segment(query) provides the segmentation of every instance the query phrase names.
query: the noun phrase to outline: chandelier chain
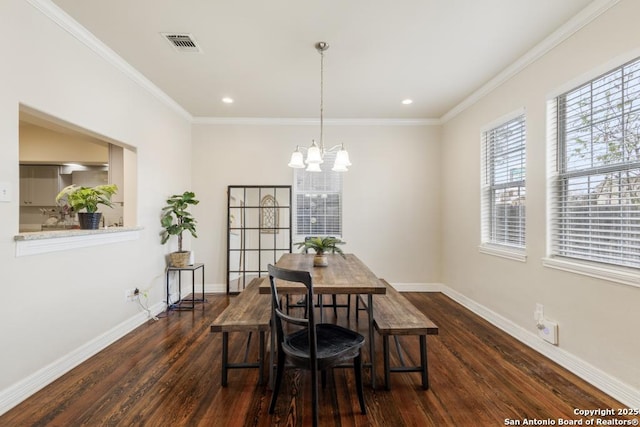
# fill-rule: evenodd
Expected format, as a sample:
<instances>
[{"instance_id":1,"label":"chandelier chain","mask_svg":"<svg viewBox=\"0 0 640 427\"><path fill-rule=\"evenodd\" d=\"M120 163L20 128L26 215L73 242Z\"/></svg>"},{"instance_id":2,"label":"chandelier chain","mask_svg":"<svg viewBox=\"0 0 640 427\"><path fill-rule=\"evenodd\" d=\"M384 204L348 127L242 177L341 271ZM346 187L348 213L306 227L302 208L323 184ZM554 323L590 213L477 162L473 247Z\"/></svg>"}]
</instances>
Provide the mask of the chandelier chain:
<instances>
[{"instance_id":1,"label":"chandelier chain","mask_svg":"<svg viewBox=\"0 0 640 427\"><path fill-rule=\"evenodd\" d=\"M321 65L320 88L320 144L320 148L322 153L324 154L323 131L323 94L324 80L323 78L324 74L323 69L324 71L323 61L324 63L324 50L320 50L321 60Z\"/></svg>"}]
</instances>

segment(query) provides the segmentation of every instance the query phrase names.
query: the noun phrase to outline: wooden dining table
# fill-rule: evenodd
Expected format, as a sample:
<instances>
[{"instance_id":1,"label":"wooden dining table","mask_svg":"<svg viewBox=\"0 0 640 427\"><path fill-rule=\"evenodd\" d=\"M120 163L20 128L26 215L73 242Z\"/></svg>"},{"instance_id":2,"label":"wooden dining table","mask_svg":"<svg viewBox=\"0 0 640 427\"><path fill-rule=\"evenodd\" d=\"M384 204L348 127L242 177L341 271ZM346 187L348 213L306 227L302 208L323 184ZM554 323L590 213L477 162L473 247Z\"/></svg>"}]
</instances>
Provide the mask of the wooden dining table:
<instances>
[{"instance_id":1,"label":"wooden dining table","mask_svg":"<svg viewBox=\"0 0 640 427\"><path fill-rule=\"evenodd\" d=\"M315 295L340 294L367 295L369 359L370 363L363 365L371 368L371 384L375 389L375 355L373 318L374 308L374 294L386 294L386 287L372 271L359 259L353 254L346 254L342 256L338 254L328 254L328 267L314 267L313 262L314 254L302 254L286 253L277 261L276 266L292 270L301 270L310 272L313 280L313 291ZM291 283L279 283L278 290L279 294L305 294L304 285ZM270 293L270 285L268 280L264 280L260 286L260 293ZM272 342L270 355L273 363L274 342L273 338L274 334L271 334Z\"/></svg>"}]
</instances>

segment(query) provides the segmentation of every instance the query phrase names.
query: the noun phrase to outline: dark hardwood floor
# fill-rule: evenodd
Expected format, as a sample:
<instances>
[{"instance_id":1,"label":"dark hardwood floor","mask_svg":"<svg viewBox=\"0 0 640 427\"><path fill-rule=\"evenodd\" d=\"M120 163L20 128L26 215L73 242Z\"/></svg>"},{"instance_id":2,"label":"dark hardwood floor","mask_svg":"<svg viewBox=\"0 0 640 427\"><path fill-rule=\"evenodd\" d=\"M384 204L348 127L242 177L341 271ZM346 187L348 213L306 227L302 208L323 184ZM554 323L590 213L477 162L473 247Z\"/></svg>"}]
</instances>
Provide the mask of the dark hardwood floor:
<instances>
[{"instance_id":1,"label":"dark hardwood floor","mask_svg":"<svg viewBox=\"0 0 640 427\"><path fill-rule=\"evenodd\" d=\"M274 416L267 413L271 393L267 386L257 386L257 369L230 371L228 388L220 387L221 334L209 333L209 324L228 304L228 296L207 295L208 302L198 306L194 312L173 312L157 321L148 322L0 417L1 426L310 426L310 394L308 373L288 369ZM377 389L364 385L368 415L360 415L352 369L337 369L328 378L326 389L320 391L320 425L328 426L504 426L511 420L565 420L594 418L574 415L574 409L622 408L621 404L496 328L440 293L406 293L407 297L439 326L440 335L428 337L430 391L422 390L419 373L392 374L391 391L383 390L382 358L378 356ZM417 364L419 349L417 337L402 337L407 363ZM229 353L241 360L245 350L246 334L231 334ZM357 324L353 312L348 324L343 309L339 309L339 323L366 332L365 316ZM253 339L250 356L254 361L257 356L257 341ZM367 369L364 374L365 385L370 383L370 374ZM392 363L399 363L393 346ZM334 321L332 313L327 310L327 321ZM381 339L375 343L381 356Z\"/></svg>"}]
</instances>

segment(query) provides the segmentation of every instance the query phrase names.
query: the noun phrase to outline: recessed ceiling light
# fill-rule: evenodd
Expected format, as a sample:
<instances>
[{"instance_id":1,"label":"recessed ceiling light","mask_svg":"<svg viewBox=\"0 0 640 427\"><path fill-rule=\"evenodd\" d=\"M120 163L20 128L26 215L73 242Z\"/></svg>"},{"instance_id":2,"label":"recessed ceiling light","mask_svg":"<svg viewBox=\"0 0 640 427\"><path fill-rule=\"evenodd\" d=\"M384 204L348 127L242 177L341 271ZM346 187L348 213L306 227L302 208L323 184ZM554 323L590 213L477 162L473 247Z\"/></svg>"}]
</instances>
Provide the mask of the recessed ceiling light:
<instances>
[{"instance_id":1,"label":"recessed ceiling light","mask_svg":"<svg viewBox=\"0 0 640 427\"><path fill-rule=\"evenodd\" d=\"M402 102L403 105L408 105L413 103L413 100L409 99L404 99Z\"/></svg>"},{"instance_id":2,"label":"recessed ceiling light","mask_svg":"<svg viewBox=\"0 0 640 427\"><path fill-rule=\"evenodd\" d=\"M222 97L222 102L228 104L230 104L234 102L234 100L232 98L228 97L224 97L223 99Z\"/></svg>"}]
</instances>

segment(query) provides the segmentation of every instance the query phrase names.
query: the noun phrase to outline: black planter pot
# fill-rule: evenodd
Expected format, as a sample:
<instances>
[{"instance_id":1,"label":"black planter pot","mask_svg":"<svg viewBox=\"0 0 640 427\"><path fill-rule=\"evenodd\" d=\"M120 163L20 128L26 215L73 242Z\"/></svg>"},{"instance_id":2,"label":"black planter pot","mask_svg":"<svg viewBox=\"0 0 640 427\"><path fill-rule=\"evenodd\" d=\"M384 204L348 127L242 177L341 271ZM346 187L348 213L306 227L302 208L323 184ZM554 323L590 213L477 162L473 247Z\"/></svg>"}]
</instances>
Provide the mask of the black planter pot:
<instances>
[{"instance_id":1,"label":"black planter pot","mask_svg":"<svg viewBox=\"0 0 640 427\"><path fill-rule=\"evenodd\" d=\"M88 213L78 213L78 218L79 224L81 229L98 229L100 224L101 216L102 218L102 213L98 212L92 213Z\"/></svg>"}]
</instances>

